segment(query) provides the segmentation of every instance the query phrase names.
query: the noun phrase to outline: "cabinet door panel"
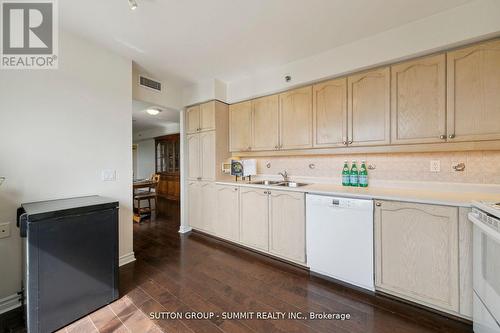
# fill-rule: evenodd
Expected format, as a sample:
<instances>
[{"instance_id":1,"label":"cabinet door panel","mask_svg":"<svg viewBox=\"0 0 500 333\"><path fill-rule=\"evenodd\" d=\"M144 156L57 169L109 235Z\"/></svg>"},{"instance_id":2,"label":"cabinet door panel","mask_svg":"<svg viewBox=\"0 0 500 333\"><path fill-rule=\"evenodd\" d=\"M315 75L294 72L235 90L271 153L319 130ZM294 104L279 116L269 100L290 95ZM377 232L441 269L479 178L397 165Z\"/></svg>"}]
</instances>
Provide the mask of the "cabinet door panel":
<instances>
[{"instance_id":1,"label":"cabinet door panel","mask_svg":"<svg viewBox=\"0 0 500 333\"><path fill-rule=\"evenodd\" d=\"M199 134L200 140L201 168L201 176L203 180L215 180L215 160L216 156L215 137L215 131L210 131Z\"/></svg>"},{"instance_id":2,"label":"cabinet door panel","mask_svg":"<svg viewBox=\"0 0 500 333\"><path fill-rule=\"evenodd\" d=\"M271 253L296 262L305 263L305 207L304 194L285 191L271 191L269 207L270 225L270 239L269 250Z\"/></svg>"},{"instance_id":3,"label":"cabinet door panel","mask_svg":"<svg viewBox=\"0 0 500 333\"><path fill-rule=\"evenodd\" d=\"M200 130L204 131L207 130L214 130L215 128L215 102L211 102L205 103L200 105Z\"/></svg>"},{"instance_id":4,"label":"cabinet door panel","mask_svg":"<svg viewBox=\"0 0 500 333\"><path fill-rule=\"evenodd\" d=\"M346 78L341 78L318 84L313 86L313 143L314 147L326 147L345 146L344 142L347 141L347 82Z\"/></svg>"},{"instance_id":5,"label":"cabinet door panel","mask_svg":"<svg viewBox=\"0 0 500 333\"><path fill-rule=\"evenodd\" d=\"M216 201L215 184L212 182L200 182L200 205L199 210L201 211L200 218L200 226L203 230L208 232L213 233L215 229L215 225L214 221L215 215Z\"/></svg>"},{"instance_id":6,"label":"cabinet door panel","mask_svg":"<svg viewBox=\"0 0 500 333\"><path fill-rule=\"evenodd\" d=\"M446 70L445 66L446 60L444 54L437 55L407 62L392 66L391 113L391 137L392 143L404 144L442 142L446 139Z\"/></svg>"},{"instance_id":7,"label":"cabinet door panel","mask_svg":"<svg viewBox=\"0 0 500 333\"><path fill-rule=\"evenodd\" d=\"M200 167L200 144L199 135L188 135L187 138L188 166L188 179L196 179L201 176Z\"/></svg>"},{"instance_id":8,"label":"cabinet door panel","mask_svg":"<svg viewBox=\"0 0 500 333\"><path fill-rule=\"evenodd\" d=\"M240 188L240 239L243 244L260 250L267 251L269 250L268 241L268 227L268 194L263 192L268 192L264 189L244 188Z\"/></svg>"},{"instance_id":9,"label":"cabinet door panel","mask_svg":"<svg viewBox=\"0 0 500 333\"><path fill-rule=\"evenodd\" d=\"M500 140L500 39L484 43L447 53L448 79L448 124L447 128L449 141Z\"/></svg>"},{"instance_id":10,"label":"cabinet door panel","mask_svg":"<svg viewBox=\"0 0 500 333\"><path fill-rule=\"evenodd\" d=\"M187 181L187 188L188 200L187 199L188 206L188 214L189 224L192 228L199 229L203 229L201 217L201 192L200 183L196 181Z\"/></svg>"},{"instance_id":11,"label":"cabinet door panel","mask_svg":"<svg viewBox=\"0 0 500 333\"><path fill-rule=\"evenodd\" d=\"M251 150L252 134L252 102L250 101L229 105L229 114L230 146L230 152L247 151Z\"/></svg>"},{"instance_id":12,"label":"cabinet door panel","mask_svg":"<svg viewBox=\"0 0 500 333\"><path fill-rule=\"evenodd\" d=\"M253 100L252 102L253 122L252 130L253 129L252 139L253 138L252 150L257 151L275 150L279 148L279 95L273 95Z\"/></svg>"},{"instance_id":13,"label":"cabinet door panel","mask_svg":"<svg viewBox=\"0 0 500 333\"><path fill-rule=\"evenodd\" d=\"M218 236L234 242L238 242L240 237L239 236L239 188L235 186L216 185L217 211L215 222L215 232Z\"/></svg>"},{"instance_id":14,"label":"cabinet door panel","mask_svg":"<svg viewBox=\"0 0 500 333\"><path fill-rule=\"evenodd\" d=\"M280 94L280 132L281 140L280 147L283 149L289 149L312 148L312 86L308 86L303 88L297 89Z\"/></svg>"},{"instance_id":15,"label":"cabinet door panel","mask_svg":"<svg viewBox=\"0 0 500 333\"><path fill-rule=\"evenodd\" d=\"M354 75L348 77L348 134L350 145L356 146L379 145L390 144L390 69L386 67Z\"/></svg>"},{"instance_id":16,"label":"cabinet door panel","mask_svg":"<svg viewBox=\"0 0 500 333\"><path fill-rule=\"evenodd\" d=\"M188 134L197 133L200 127L200 106L198 105L186 109L186 130Z\"/></svg>"},{"instance_id":17,"label":"cabinet door panel","mask_svg":"<svg viewBox=\"0 0 500 333\"><path fill-rule=\"evenodd\" d=\"M375 212L376 284L378 289L425 305L444 310L458 312L459 307L458 266L458 209L454 207L394 202L382 202L381 206L377 206Z\"/></svg>"}]
</instances>

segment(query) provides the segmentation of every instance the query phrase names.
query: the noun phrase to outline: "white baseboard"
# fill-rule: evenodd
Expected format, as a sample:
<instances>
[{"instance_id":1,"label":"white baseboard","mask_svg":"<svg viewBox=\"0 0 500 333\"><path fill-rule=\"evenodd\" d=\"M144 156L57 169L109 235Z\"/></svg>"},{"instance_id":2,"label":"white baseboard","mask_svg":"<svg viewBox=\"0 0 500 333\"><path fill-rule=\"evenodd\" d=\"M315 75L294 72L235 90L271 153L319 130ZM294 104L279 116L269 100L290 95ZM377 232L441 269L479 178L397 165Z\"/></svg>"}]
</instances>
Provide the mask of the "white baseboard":
<instances>
[{"instance_id":1,"label":"white baseboard","mask_svg":"<svg viewBox=\"0 0 500 333\"><path fill-rule=\"evenodd\" d=\"M0 314L7 312L21 306L21 298L18 294L14 294L1 299L0 300Z\"/></svg>"},{"instance_id":2,"label":"white baseboard","mask_svg":"<svg viewBox=\"0 0 500 333\"><path fill-rule=\"evenodd\" d=\"M189 226L185 226L181 225L179 229L179 233L183 233L181 234L189 232L193 229Z\"/></svg>"},{"instance_id":3,"label":"white baseboard","mask_svg":"<svg viewBox=\"0 0 500 333\"><path fill-rule=\"evenodd\" d=\"M119 266L122 266L132 262L136 260L134 253L135 252L130 252L130 253L120 256L119 261Z\"/></svg>"}]
</instances>

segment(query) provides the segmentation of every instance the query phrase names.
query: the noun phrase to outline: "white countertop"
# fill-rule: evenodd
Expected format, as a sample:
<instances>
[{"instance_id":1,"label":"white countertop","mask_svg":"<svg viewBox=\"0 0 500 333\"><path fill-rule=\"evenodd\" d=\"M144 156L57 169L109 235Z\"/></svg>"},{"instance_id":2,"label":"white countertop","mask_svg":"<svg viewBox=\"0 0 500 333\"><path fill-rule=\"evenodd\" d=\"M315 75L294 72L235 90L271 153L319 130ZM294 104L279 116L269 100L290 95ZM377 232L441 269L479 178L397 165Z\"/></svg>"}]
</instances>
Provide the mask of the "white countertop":
<instances>
[{"instance_id":1,"label":"white countertop","mask_svg":"<svg viewBox=\"0 0 500 333\"><path fill-rule=\"evenodd\" d=\"M217 181L216 184L270 189L299 192L332 196L337 196L364 199L373 199L399 201L453 206L462 207L470 207L473 201L500 202L500 193L453 191L441 191L426 189L396 188L376 187L361 188L359 187L346 187L334 184L322 183L312 184L296 188L292 188L270 185L270 186L251 184L247 182L239 181Z\"/></svg>"}]
</instances>

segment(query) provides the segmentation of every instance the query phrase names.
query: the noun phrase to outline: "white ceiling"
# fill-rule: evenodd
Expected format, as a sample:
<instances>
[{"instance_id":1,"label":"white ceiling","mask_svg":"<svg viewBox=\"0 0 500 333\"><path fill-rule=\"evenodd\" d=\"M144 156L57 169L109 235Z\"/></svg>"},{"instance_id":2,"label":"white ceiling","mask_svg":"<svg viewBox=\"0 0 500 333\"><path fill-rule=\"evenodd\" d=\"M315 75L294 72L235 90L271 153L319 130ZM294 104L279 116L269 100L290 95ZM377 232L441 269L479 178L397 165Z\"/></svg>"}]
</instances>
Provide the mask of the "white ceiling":
<instances>
[{"instance_id":1,"label":"white ceiling","mask_svg":"<svg viewBox=\"0 0 500 333\"><path fill-rule=\"evenodd\" d=\"M329 49L364 38L463 4L471 0L168 0L137 0L139 7L134 11L130 11L127 0L59 0L62 25L67 28L129 57L164 81L182 86L203 80L216 78L230 82L261 71L316 54Z\"/></svg>"},{"instance_id":2,"label":"white ceiling","mask_svg":"<svg viewBox=\"0 0 500 333\"><path fill-rule=\"evenodd\" d=\"M154 105L147 103L141 101L133 100L132 107L133 131L138 132L146 130L167 128L169 124L170 125L174 123L179 123L180 119L179 111L159 106ZM150 107L154 107L163 110L159 114L154 116L147 113L146 109Z\"/></svg>"}]
</instances>

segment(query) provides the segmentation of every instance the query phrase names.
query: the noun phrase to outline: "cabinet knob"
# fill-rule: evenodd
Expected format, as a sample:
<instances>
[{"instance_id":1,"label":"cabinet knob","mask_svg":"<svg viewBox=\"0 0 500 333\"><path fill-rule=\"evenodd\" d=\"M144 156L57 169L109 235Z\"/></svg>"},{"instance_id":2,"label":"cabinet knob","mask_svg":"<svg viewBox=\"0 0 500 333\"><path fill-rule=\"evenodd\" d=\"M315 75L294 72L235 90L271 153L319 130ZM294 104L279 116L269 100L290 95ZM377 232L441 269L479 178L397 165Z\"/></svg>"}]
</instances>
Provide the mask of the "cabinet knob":
<instances>
[{"instance_id":1,"label":"cabinet knob","mask_svg":"<svg viewBox=\"0 0 500 333\"><path fill-rule=\"evenodd\" d=\"M250 147L246 148L249 150L252 150L252 148Z\"/></svg>"},{"instance_id":2,"label":"cabinet knob","mask_svg":"<svg viewBox=\"0 0 500 333\"><path fill-rule=\"evenodd\" d=\"M238 188L234 188L234 191L238 191Z\"/></svg>"},{"instance_id":3,"label":"cabinet knob","mask_svg":"<svg viewBox=\"0 0 500 333\"><path fill-rule=\"evenodd\" d=\"M343 145L347 145L348 144L346 140L342 141Z\"/></svg>"},{"instance_id":4,"label":"cabinet knob","mask_svg":"<svg viewBox=\"0 0 500 333\"><path fill-rule=\"evenodd\" d=\"M441 134L440 139L446 139L446 135L442 135Z\"/></svg>"},{"instance_id":5,"label":"cabinet knob","mask_svg":"<svg viewBox=\"0 0 500 333\"><path fill-rule=\"evenodd\" d=\"M451 134L447 137L451 139L455 138L455 134Z\"/></svg>"},{"instance_id":6,"label":"cabinet knob","mask_svg":"<svg viewBox=\"0 0 500 333\"><path fill-rule=\"evenodd\" d=\"M352 144L353 142L353 140L349 140L348 143L348 144Z\"/></svg>"},{"instance_id":7,"label":"cabinet knob","mask_svg":"<svg viewBox=\"0 0 500 333\"><path fill-rule=\"evenodd\" d=\"M378 207L379 207L383 204L381 202L377 202L374 204Z\"/></svg>"},{"instance_id":8,"label":"cabinet knob","mask_svg":"<svg viewBox=\"0 0 500 333\"><path fill-rule=\"evenodd\" d=\"M273 148L278 149L280 147L277 145Z\"/></svg>"}]
</instances>

